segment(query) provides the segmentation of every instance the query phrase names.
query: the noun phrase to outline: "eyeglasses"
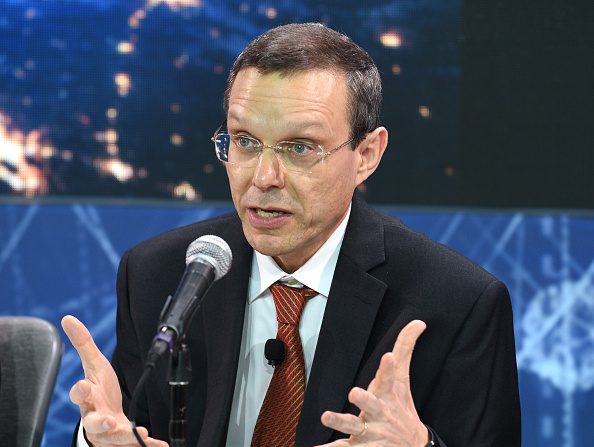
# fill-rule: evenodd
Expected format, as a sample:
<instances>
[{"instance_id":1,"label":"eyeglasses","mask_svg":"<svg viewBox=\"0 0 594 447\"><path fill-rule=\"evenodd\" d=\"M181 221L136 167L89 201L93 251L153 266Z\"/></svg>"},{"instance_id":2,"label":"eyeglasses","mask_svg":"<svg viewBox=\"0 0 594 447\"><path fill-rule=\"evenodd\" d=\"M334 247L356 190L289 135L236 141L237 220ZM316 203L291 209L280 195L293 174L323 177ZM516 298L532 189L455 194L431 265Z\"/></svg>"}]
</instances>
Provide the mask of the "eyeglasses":
<instances>
[{"instance_id":1,"label":"eyeglasses","mask_svg":"<svg viewBox=\"0 0 594 447\"><path fill-rule=\"evenodd\" d=\"M262 153L265 148L272 149L282 163L285 169L298 173L306 174L311 173L314 166L343 147L353 142L353 138L330 150L326 151L321 145L300 141L281 141L273 145L266 145L257 139L246 134L232 134L220 130L224 128L225 122L216 131L211 139L214 143L216 156L221 162L248 168L256 166Z\"/></svg>"}]
</instances>

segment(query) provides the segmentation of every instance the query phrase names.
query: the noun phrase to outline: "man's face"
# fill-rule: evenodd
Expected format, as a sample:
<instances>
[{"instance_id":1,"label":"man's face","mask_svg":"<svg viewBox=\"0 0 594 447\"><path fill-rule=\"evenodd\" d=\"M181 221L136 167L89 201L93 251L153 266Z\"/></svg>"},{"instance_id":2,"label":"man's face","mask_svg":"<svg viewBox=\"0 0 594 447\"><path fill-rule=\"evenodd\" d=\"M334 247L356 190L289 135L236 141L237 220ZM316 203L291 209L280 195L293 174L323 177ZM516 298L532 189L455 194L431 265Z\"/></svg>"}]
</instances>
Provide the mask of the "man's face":
<instances>
[{"instance_id":1,"label":"man's face","mask_svg":"<svg viewBox=\"0 0 594 447\"><path fill-rule=\"evenodd\" d=\"M340 223L348 209L355 187L364 179L359 172L361 158L358 150L353 151L349 145L339 150L314 167L310 174L300 174L286 170L273 151L269 149L264 150L256 166L249 168L228 164L227 171L233 201L241 219L245 236L254 249L273 258L286 272L293 272L306 262L323 244ZM250 135L269 146L285 140L307 141L322 145L327 152L350 139L350 126L346 103L347 89L344 76L327 71L313 71L282 77L278 73L260 74L254 67L239 71L230 93L227 124L229 133Z\"/></svg>"}]
</instances>

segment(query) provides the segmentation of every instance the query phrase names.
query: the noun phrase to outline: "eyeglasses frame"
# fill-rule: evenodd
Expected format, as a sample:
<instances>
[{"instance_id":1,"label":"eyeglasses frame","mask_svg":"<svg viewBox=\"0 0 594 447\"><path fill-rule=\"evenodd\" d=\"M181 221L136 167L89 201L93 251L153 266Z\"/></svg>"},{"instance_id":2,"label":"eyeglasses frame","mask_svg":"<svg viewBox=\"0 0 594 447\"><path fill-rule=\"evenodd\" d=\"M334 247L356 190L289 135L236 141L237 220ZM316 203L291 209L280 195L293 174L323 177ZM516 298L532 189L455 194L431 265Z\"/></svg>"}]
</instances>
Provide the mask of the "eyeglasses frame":
<instances>
[{"instance_id":1,"label":"eyeglasses frame","mask_svg":"<svg viewBox=\"0 0 594 447\"><path fill-rule=\"evenodd\" d=\"M316 148L320 151L315 154L318 158L318 159L310 169L322 162L329 156L346 146L354 142L357 138L351 138L349 140L330 150L326 151L322 145L315 143L307 143L307 144ZM216 130L210 140L215 144L215 153L220 162L227 164L227 163L234 164L227 161L221 160L219 157L217 147L217 136L223 134L228 135L231 140L235 137L239 137L242 135L232 134L227 131L220 131L226 127L226 119ZM278 146L279 144L285 142L294 142L290 140L283 140L278 142L274 145L267 145L255 137L250 136L248 137L260 142L260 148L258 152L258 159L266 148L272 149L277 153L287 152ZM311 173L311 169L310 171L305 171L302 173Z\"/></svg>"}]
</instances>

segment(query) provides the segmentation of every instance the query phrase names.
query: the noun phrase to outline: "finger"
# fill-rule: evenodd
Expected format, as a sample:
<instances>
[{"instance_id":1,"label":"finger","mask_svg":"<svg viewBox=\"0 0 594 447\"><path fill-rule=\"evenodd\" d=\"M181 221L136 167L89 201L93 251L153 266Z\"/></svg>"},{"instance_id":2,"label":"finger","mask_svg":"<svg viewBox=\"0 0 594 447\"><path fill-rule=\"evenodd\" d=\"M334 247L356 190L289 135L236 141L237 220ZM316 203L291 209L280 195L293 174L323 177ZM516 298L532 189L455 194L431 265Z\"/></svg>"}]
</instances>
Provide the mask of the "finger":
<instances>
[{"instance_id":1,"label":"finger","mask_svg":"<svg viewBox=\"0 0 594 447\"><path fill-rule=\"evenodd\" d=\"M91 388L90 383L86 380L80 380L72 387L69 393L70 400L79 407L82 416L86 415L87 412L95 409L93 405L88 401L91 393Z\"/></svg>"},{"instance_id":2,"label":"finger","mask_svg":"<svg viewBox=\"0 0 594 447\"><path fill-rule=\"evenodd\" d=\"M368 421L380 419L382 414L381 409L381 403L375 395L367 390L356 387L349 392L348 401L355 405L362 411L366 413L365 419Z\"/></svg>"},{"instance_id":3,"label":"finger","mask_svg":"<svg viewBox=\"0 0 594 447\"><path fill-rule=\"evenodd\" d=\"M79 320L72 316L68 315L62 319L62 327L73 346L79 354L85 374L85 376L89 376L101 366L108 362L96 345L89 331Z\"/></svg>"},{"instance_id":4,"label":"finger","mask_svg":"<svg viewBox=\"0 0 594 447\"><path fill-rule=\"evenodd\" d=\"M129 434L124 432L122 433L111 433L94 440L89 439L92 443L96 443L101 445L105 445L123 447L137 447L140 445L130 429ZM147 447L168 447L168 443L161 440L149 437L146 434L141 436L141 438Z\"/></svg>"},{"instance_id":5,"label":"finger","mask_svg":"<svg viewBox=\"0 0 594 447\"><path fill-rule=\"evenodd\" d=\"M93 436L100 435L110 432L118 426L117 422L113 416L109 415L102 415L95 411L91 411L82 420L83 426L88 434Z\"/></svg>"},{"instance_id":6,"label":"finger","mask_svg":"<svg viewBox=\"0 0 594 447\"><path fill-rule=\"evenodd\" d=\"M98 433L92 436L95 441L100 442L117 445L138 447L138 441L137 441L131 426L128 424L115 424L108 432ZM135 427L140 437L148 447L169 447L168 443L159 439L149 437L148 430L144 427Z\"/></svg>"},{"instance_id":7,"label":"finger","mask_svg":"<svg viewBox=\"0 0 594 447\"><path fill-rule=\"evenodd\" d=\"M349 447L355 445L349 440L341 439L327 444L316 446L317 447Z\"/></svg>"},{"instance_id":8,"label":"finger","mask_svg":"<svg viewBox=\"0 0 594 447\"><path fill-rule=\"evenodd\" d=\"M149 438L143 439L144 444L148 447L166 447L170 446L166 442L156 439L148 437ZM135 440L135 442L130 444L113 444L118 446L119 447L139 447L139 443Z\"/></svg>"},{"instance_id":9,"label":"finger","mask_svg":"<svg viewBox=\"0 0 594 447\"><path fill-rule=\"evenodd\" d=\"M142 437L144 444L148 447L169 447L169 444L167 442L157 439L153 438L146 436L148 437ZM119 447L138 447L139 445L135 438L133 443L119 444L114 444L108 441L110 445L116 445ZM95 439L89 439L89 442L93 443L102 442Z\"/></svg>"},{"instance_id":10,"label":"finger","mask_svg":"<svg viewBox=\"0 0 594 447\"><path fill-rule=\"evenodd\" d=\"M397 382L405 385L405 394L410 386L409 377L410 365L413 350L417 340L426 327L425 323L419 320L413 320L402 329L397 338L392 352L383 355L378 370L374 379L368 388L377 397L389 395L393 391L394 387Z\"/></svg>"},{"instance_id":11,"label":"finger","mask_svg":"<svg viewBox=\"0 0 594 447\"><path fill-rule=\"evenodd\" d=\"M381 398L392 393L395 381L395 365L394 356L391 352L383 355L380 362L380 365L372 382L368 388L369 391L373 393L376 397Z\"/></svg>"},{"instance_id":12,"label":"finger","mask_svg":"<svg viewBox=\"0 0 594 447\"><path fill-rule=\"evenodd\" d=\"M362 433L365 427L365 422L359 417L349 414L342 414L329 411L325 411L321 417L321 423L327 427L345 434L356 436Z\"/></svg>"},{"instance_id":13,"label":"finger","mask_svg":"<svg viewBox=\"0 0 594 447\"><path fill-rule=\"evenodd\" d=\"M167 442L149 437L145 440L145 444L149 447L169 447L169 445Z\"/></svg>"},{"instance_id":14,"label":"finger","mask_svg":"<svg viewBox=\"0 0 594 447\"><path fill-rule=\"evenodd\" d=\"M425 330L427 326L422 320L413 320L404 327L398 336L392 352L394 356L396 379L402 382L409 382L410 366L411 361L414 348L418 339Z\"/></svg>"},{"instance_id":15,"label":"finger","mask_svg":"<svg viewBox=\"0 0 594 447\"><path fill-rule=\"evenodd\" d=\"M367 390L375 394L376 394L377 386L378 386L377 382L377 378L375 377L374 377L367 388ZM376 372L376 376L377 376L377 370ZM380 360L381 362L381 359ZM381 363L380 364L381 366Z\"/></svg>"},{"instance_id":16,"label":"finger","mask_svg":"<svg viewBox=\"0 0 594 447\"><path fill-rule=\"evenodd\" d=\"M137 446L138 443L130 425L124 423L116 424L113 420L109 423L106 423L108 418L104 418L104 423L98 427L99 429L104 431L92 432L92 428L98 428L94 426L90 429L85 428L89 441L94 444L104 445L113 445L122 446L133 445ZM153 439L148 437L148 430L143 427L137 427L137 430L140 437L146 444L146 439ZM104 430L107 426L111 427L108 430ZM100 422L100 417L98 420L92 423Z\"/></svg>"}]
</instances>

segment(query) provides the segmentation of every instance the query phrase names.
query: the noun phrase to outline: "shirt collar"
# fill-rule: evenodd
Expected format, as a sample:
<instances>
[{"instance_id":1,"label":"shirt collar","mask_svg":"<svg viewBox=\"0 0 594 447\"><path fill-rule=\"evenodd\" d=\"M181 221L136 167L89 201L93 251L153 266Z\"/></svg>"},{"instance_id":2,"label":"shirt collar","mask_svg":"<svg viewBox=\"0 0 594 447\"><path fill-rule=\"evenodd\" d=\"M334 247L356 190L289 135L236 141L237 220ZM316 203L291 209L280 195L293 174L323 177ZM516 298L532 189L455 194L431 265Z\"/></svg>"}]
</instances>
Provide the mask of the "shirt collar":
<instances>
[{"instance_id":1,"label":"shirt collar","mask_svg":"<svg viewBox=\"0 0 594 447\"><path fill-rule=\"evenodd\" d=\"M314 255L302 266L292 274L288 274L281 269L272 257L264 255L254 250L248 297L248 302L251 303L277 281L291 277L300 283L309 287L326 297L329 293L335 268L351 210L350 205L348 211L338 227Z\"/></svg>"}]
</instances>

